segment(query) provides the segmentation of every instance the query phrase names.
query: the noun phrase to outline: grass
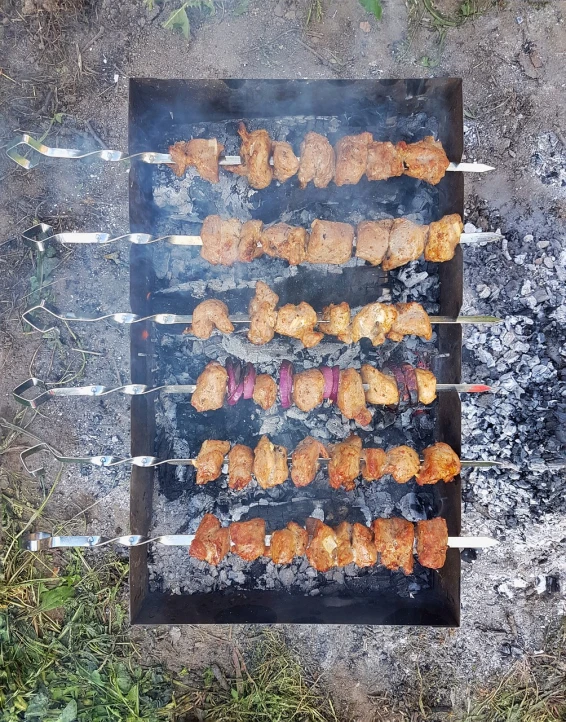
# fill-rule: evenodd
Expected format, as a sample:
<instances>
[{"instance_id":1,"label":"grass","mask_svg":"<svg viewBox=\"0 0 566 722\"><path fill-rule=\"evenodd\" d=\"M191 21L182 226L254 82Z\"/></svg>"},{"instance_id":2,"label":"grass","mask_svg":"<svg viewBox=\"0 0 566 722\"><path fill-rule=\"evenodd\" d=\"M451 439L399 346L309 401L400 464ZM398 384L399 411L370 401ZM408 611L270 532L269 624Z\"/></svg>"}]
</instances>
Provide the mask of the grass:
<instances>
[{"instance_id":1,"label":"grass","mask_svg":"<svg viewBox=\"0 0 566 722\"><path fill-rule=\"evenodd\" d=\"M324 10L322 0L308 0L308 6L306 20L306 26L310 25L311 21L315 20L318 22L322 21L324 14Z\"/></svg>"}]
</instances>

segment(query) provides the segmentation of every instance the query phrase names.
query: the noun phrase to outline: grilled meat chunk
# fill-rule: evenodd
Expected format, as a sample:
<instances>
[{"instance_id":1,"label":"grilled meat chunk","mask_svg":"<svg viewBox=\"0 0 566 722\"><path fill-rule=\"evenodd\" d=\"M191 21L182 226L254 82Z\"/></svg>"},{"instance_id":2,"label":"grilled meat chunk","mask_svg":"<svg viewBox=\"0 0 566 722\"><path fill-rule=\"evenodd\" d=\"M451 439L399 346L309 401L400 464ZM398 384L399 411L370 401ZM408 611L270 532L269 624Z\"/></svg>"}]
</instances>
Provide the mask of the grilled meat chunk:
<instances>
[{"instance_id":1,"label":"grilled meat chunk","mask_svg":"<svg viewBox=\"0 0 566 722\"><path fill-rule=\"evenodd\" d=\"M323 309L322 318L324 322L319 324L321 329L325 335L330 335L337 336L339 340L346 344L351 344L352 338L350 320L350 306L345 302L338 304L331 304Z\"/></svg>"},{"instance_id":2,"label":"grilled meat chunk","mask_svg":"<svg viewBox=\"0 0 566 722\"><path fill-rule=\"evenodd\" d=\"M299 160L296 156L291 145L287 142L283 141L274 141L272 145L274 172L275 179L282 183L286 181L291 177L296 174L299 168Z\"/></svg>"},{"instance_id":3,"label":"grilled meat chunk","mask_svg":"<svg viewBox=\"0 0 566 722\"><path fill-rule=\"evenodd\" d=\"M405 174L434 185L440 182L444 175L450 163L440 141L436 141L432 136L427 136L421 141L409 144L402 142L398 143L397 147L402 157Z\"/></svg>"},{"instance_id":4,"label":"grilled meat chunk","mask_svg":"<svg viewBox=\"0 0 566 722\"><path fill-rule=\"evenodd\" d=\"M275 564L290 564L295 557L303 556L305 554L308 541L308 532L304 529L294 522L289 522L285 529L274 531L271 536L271 540L269 552L272 559Z\"/></svg>"},{"instance_id":5,"label":"grilled meat chunk","mask_svg":"<svg viewBox=\"0 0 566 722\"><path fill-rule=\"evenodd\" d=\"M367 448L362 450L362 476L364 480L369 481L379 480L385 474L385 470L387 463L387 454L382 448Z\"/></svg>"},{"instance_id":6,"label":"grilled meat chunk","mask_svg":"<svg viewBox=\"0 0 566 722\"><path fill-rule=\"evenodd\" d=\"M324 378L322 372L316 368L312 368L295 374L293 377L293 387L292 396L294 404L300 409L305 412L309 412L323 403L324 397Z\"/></svg>"},{"instance_id":7,"label":"grilled meat chunk","mask_svg":"<svg viewBox=\"0 0 566 722\"><path fill-rule=\"evenodd\" d=\"M321 332L313 331L318 322L316 311L308 303L302 302L297 305L291 304L287 304L281 307L278 312L275 330L279 334L300 340L305 347L309 348L318 344L324 336Z\"/></svg>"},{"instance_id":8,"label":"grilled meat chunk","mask_svg":"<svg viewBox=\"0 0 566 722\"><path fill-rule=\"evenodd\" d=\"M337 186L349 184L356 184L359 182L366 170L368 158L368 147L374 141L370 132L364 132L357 135L345 136L338 141L335 147L335 170L334 179Z\"/></svg>"},{"instance_id":9,"label":"grilled meat chunk","mask_svg":"<svg viewBox=\"0 0 566 722\"><path fill-rule=\"evenodd\" d=\"M292 458L291 479L296 487L303 487L309 485L314 480L319 468L319 458L328 458L328 453L324 445L318 440L310 436L306 436L297 446L292 453Z\"/></svg>"},{"instance_id":10,"label":"grilled meat chunk","mask_svg":"<svg viewBox=\"0 0 566 722\"><path fill-rule=\"evenodd\" d=\"M400 176L404 173L404 168L401 154L395 145L390 142L380 142L374 141L368 145L368 153L366 173L368 180L384 180L393 177Z\"/></svg>"},{"instance_id":11,"label":"grilled meat chunk","mask_svg":"<svg viewBox=\"0 0 566 722\"><path fill-rule=\"evenodd\" d=\"M383 373L368 364L364 364L361 368L361 376L363 383L369 386L365 393L365 398L369 404L392 406L398 405L400 400L399 393L396 381L394 377L388 374Z\"/></svg>"},{"instance_id":12,"label":"grilled meat chunk","mask_svg":"<svg viewBox=\"0 0 566 722\"><path fill-rule=\"evenodd\" d=\"M224 367L215 361L211 361L206 366L202 373L198 377L195 390L192 395L191 400L191 405L199 412L220 409L223 405L227 390L227 384L228 374Z\"/></svg>"},{"instance_id":13,"label":"grilled meat chunk","mask_svg":"<svg viewBox=\"0 0 566 722\"><path fill-rule=\"evenodd\" d=\"M386 254L389 243L389 236L393 222L392 218L387 220L373 221L366 220L359 223L356 230L356 256L365 260L374 266L381 264Z\"/></svg>"},{"instance_id":14,"label":"grilled meat chunk","mask_svg":"<svg viewBox=\"0 0 566 722\"><path fill-rule=\"evenodd\" d=\"M269 162L271 153L271 140L267 131L263 129L248 132L242 121L239 126L238 133L242 140L240 150L241 166L227 166L226 169L238 175L247 176L250 186L255 189L263 189L270 185L273 175L273 171Z\"/></svg>"},{"instance_id":15,"label":"grilled meat chunk","mask_svg":"<svg viewBox=\"0 0 566 722\"><path fill-rule=\"evenodd\" d=\"M340 378L338 392L337 403L338 407L344 416L349 419L354 419L360 426L366 426L372 421L372 416L366 405L366 400L360 374L352 367L340 372Z\"/></svg>"},{"instance_id":16,"label":"grilled meat chunk","mask_svg":"<svg viewBox=\"0 0 566 722\"><path fill-rule=\"evenodd\" d=\"M335 489L342 487L346 490L351 492L355 487L355 481L360 474L360 459L362 451L362 441L357 435L351 435L347 440L329 447L330 459L328 466L329 485Z\"/></svg>"},{"instance_id":17,"label":"grilled meat chunk","mask_svg":"<svg viewBox=\"0 0 566 722\"><path fill-rule=\"evenodd\" d=\"M230 450L230 443L227 441L213 440L205 440L202 445L198 455L195 460L194 465L197 469L196 482L199 486L205 484L218 478L221 474L222 466L226 455Z\"/></svg>"},{"instance_id":18,"label":"grilled meat chunk","mask_svg":"<svg viewBox=\"0 0 566 722\"><path fill-rule=\"evenodd\" d=\"M417 522L416 536L417 544L417 556L420 564L425 567L434 569L438 569L444 566L446 559L446 552L448 548L448 532L446 522L444 518L438 517L433 519Z\"/></svg>"},{"instance_id":19,"label":"grilled meat chunk","mask_svg":"<svg viewBox=\"0 0 566 722\"><path fill-rule=\"evenodd\" d=\"M287 460L287 449L282 446L277 446L272 443L267 436L262 436L254 452L253 473L260 486L264 489L272 488L285 482L289 475Z\"/></svg>"},{"instance_id":20,"label":"grilled meat chunk","mask_svg":"<svg viewBox=\"0 0 566 722\"><path fill-rule=\"evenodd\" d=\"M415 302L399 303L395 304L397 315L390 330L387 335L390 340L398 342L402 341L405 335L415 335L429 342L432 337L432 326L428 314L421 305Z\"/></svg>"},{"instance_id":21,"label":"grilled meat chunk","mask_svg":"<svg viewBox=\"0 0 566 722\"><path fill-rule=\"evenodd\" d=\"M339 265L345 263L351 258L354 238L354 227L349 224L315 219L311 226L311 232L306 255L306 261L310 263Z\"/></svg>"},{"instance_id":22,"label":"grilled meat chunk","mask_svg":"<svg viewBox=\"0 0 566 722\"><path fill-rule=\"evenodd\" d=\"M201 241L202 239L201 257L213 265L224 265L231 266L238 258L238 249L242 224L236 219L223 220L219 215L212 215L205 218L201 228Z\"/></svg>"},{"instance_id":23,"label":"grilled meat chunk","mask_svg":"<svg viewBox=\"0 0 566 722\"><path fill-rule=\"evenodd\" d=\"M305 259L308 240L308 234L305 228L299 227L293 227L284 223L279 223L264 229L261 235L261 241L265 254L272 257L281 258L288 261L290 265L297 265L302 263Z\"/></svg>"},{"instance_id":24,"label":"grilled meat chunk","mask_svg":"<svg viewBox=\"0 0 566 722\"><path fill-rule=\"evenodd\" d=\"M427 405L432 403L436 398L436 379L434 375L431 371L425 369L415 368L415 372L417 380L418 398L420 403Z\"/></svg>"},{"instance_id":25,"label":"grilled meat chunk","mask_svg":"<svg viewBox=\"0 0 566 722\"><path fill-rule=\"evenodd\" d=\"M263 248L261 245L261 237L263 226L262 220L251 220L246 222L242 225L238 247L238 261L245 262L250 262L263 255Z\"/></svg>"},{"instance_id":26,"label":"grilled meat chunk","mask_svg":"<svg viewBox=\"0 0 566 722\"><path fill-rule=\"evenodd\" d=\"M461 467L460 459L453 449L447 444L442 442L438 442L433 445L424 449L423 454L424 459L420 471L416 476L416 480L419 485L433 484L439 481L450 482L460 473Z\"/></svg>"},{"instance_id":27,"label":"grilled meat chunk","mask_svg":"<svg viewBox=\"0 0 566 722\"><path fill-rule=\"evenodd\" d=\"M249 447L241 444L236 444L230 451L228 455L228 464L229 474L228 485L230 489L236 490L240 490L246 487L252 479L252 474L254 458L253 450Z\"/></svg>"},{"instance_id":28,"label":"grilled meat chunk","mask_svg":"<svg viewBox=\"0 0 566 722\"><path fill-rule=\"evenodd\" d=\"M352 529L352 546L354 558L354 563L359 567L364 567L376 565L377 560L377 550L374 543L372 531L365 526L359 523L354 523Z\"/></svg>"},{"instance_id":29,"label":"grilled meat chunk","mask_svg":"<svg viewBox=\"0 0 566 722\"><path fill-rule=\"evenodd\" d=\"M335 166L335 155L334 150L327 138L314 132L308 132L301 145L300 154L300 161L298 175L300 187L304 189L309 181L313 181L316 188L326 188L334 176Z\"/></svg>"},{"instance_id":30,"label":"grilled meat chunk","mask_svg":"<svg viewBox=\"0 0 566 722\"><path fill-rule=\"evenodd\" d=\"M393 221L390 233L387 253L382 263L382 268L387 271L394 269L420 257L424 250L426 237L428 230L428 226L418 225L407 219L403 218L398 218Z\"/></svg>"},{"instance_id":31,"label":"grilled meat chunk","mask_svg":"<svg viewBox=\"0 0 566 722\"><path fill-rule=\"evenodd\" d=\"M455 248L460 244L460 236L463 231L463 225L461 217L457 214L449 214L438 221L430 223L424 254L425 260L433 262L442 262L450 260L454 257Z\"/></svg>"},{"instance_id":32,"label":"grilled meat chunk","mask_svg":"<svg viewBox=\"0 0 566 722\"><path fill-rule=\"evenodd\" d=\"M336 553L336 565L340 567L346 566L354 561L354 552L352 546L352 525L349 523L344 521L338 525L338 526L335 530L337 544Z\"/></svg>"},{"instance_id":33,"label":"grilled meat chunk","mask_svg":"<svg viewBox=\"0 0 566 722\"><path fill-rule=\"evenodd\" d=\"M219 520L214 515L206 513L201 521L189 549L189 556L208 563L216 566L227 555L230 550L230 527L222 528Z\"/></svg>"},{"instance_id":34,"label":"grilled meat chunk","mask_svg":"<svg viewBox=\"0 0 566 722\"><path fill-rule=\"evenodd\" d=\"M381 564L391 570L402 569L406 575L412 574L414 566L413 548L414 542L414 528L412 523L402 518L391 518L373 520L372 527L374 534L374 544L381 557Z\"/></svg>"},{"instance_id":35,"label":"grilled meat chunk","mask_svg":"<svg viewBox=\"0 0 566 722\"><path fill-rule=\"evenodd\" d=\"M390 332L398 314L395 306L376 302L366 305L356 314L352 320L352 338L355 343L362 338L369 338L374 346L382 345L385 341L386 335Z\"/></svg>"},{"instance_id":36,"label":"grilled meat chunk","mask_svg":"<svg viewBox=\"0 0 566 722\"><path fill-rule=\"evenodd\" d=\"M386 452L387 456L386 464L383 474L391 474L397 483L406 483L418 473L420 469L420 462L419 457L416 451L405 445L401 445L393 448Z\"/></svg>"},{"instance_id":37,"label":"grilled meat chunk","mask_svg":"<svg viewBox=\"0 0 566 722\"><path fill-rule=\"evenodd\" d=\"M209 339L215 329L227 334L234 332L234 327L229 318L229 310L225 303L218 300L210 299L202 302L195 307L192 315L193 319L189 331L192 335L202 339Z\"/></svg>"},{"instance_id":38,"label":"grilled meat chunk","mask_svg":"<svg viewBox=\"0 0 566 722\"><path fill-rule=\"evenodd\" d=\"M336 555L337 543L336 534L333 529L317 519L309 517L306 521L307 530L309 534L309 542L306 551L306 555L310 565L320 572L327 572L336 565Z\"/></svg>"},{"instance_id":39,"label":"grilled meat chunk","mask_svg":"<svg viewBox=\"0 0 566 722\"><path fill-rule=\"evenodd\" d=\"M254 385L253 398L254 402L259 405L262 409L267 410L271 408L275 403L277 396L277 385L271 376L264 374L260 374L256 376L256 380Z\"/></svg>"},{"instance_id":40,"label":"grilled meat chunk","mask_svg":"<svg viewBox=\"0 0 566 722\"><path fill-rule=\"evenodd\" d=\"M219 158L224 149L223 145L218 143L216 139L193 139L187 142L181 141L169 147L169 152L174 163L170 165L176 175L180 177L185 173L187 167L194 166L199 174L203 179L213 183L219 182Z\"/></svg>"},{"instance_id":41,"label":"grilled meat chunk","mask_svg":"<svg viewBox=\"0 0 566 722\"><path fill-rule=\"evenodd\" d=\"M248 332L248 338L253 344L260 345L267 343L272 340L275 333L275 328L277 321L277 313L275 309L279 299L278 295L274 292L262 281L257 281L255 295L251 300L248 309L250 317L250 324Z\"/></svg>"},{"instance_id":42,"label":"grilled meat chunk","mask_svg":"<svg viewBox=\"0 0 566 722\"><path fill-rule=\"evenodd\" d=\"M265 539L265 520L261 518L255 518L248 521L234 522L230 524L230 537L233 544L232 551L237 554L243 559L247 561L252 561L266 554Z\"/></svg>"}]
</instances>

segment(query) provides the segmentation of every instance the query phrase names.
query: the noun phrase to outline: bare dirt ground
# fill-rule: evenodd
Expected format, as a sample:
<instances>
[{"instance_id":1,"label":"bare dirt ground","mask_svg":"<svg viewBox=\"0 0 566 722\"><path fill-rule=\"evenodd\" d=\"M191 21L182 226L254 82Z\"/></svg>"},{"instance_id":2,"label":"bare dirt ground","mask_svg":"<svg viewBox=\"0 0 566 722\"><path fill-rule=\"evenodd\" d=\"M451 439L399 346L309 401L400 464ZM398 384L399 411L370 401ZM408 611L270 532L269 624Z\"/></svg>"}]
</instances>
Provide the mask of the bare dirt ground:
<instances>
[{"instance_id":1,"label":"bare dirt ground","mask_svg":"<svg viewBox=\"0 0 566 722\"><path fill-rule=\"evenodd\" d=\"M0 11L0 146L22 129L69 147L127 149L128 77L193 78L365 78L459 76L464 78L466 158L495 164L496 172L466 178L468 221L490 231L499 227L509 240L500 247L466 249L466 311L512 316L515 322L494 336L467 335L466 375L470 381L507 375L520 377L521 394L510 388L487 404L464 404L465 427L471 435L467 453L507 453L526 462L520 474L485 472L469 475L465 491L464 532L499 536L499 549L467 559L463 566L462 627L457 630L353 626L284 628L289 644L319 668L348 720L395 719L381 704L381 693L389 693L413 719L459 719L477 689L543 644L546 629L563 617L566 537L564 472L528 469L529 458L564 458L565 309L566 253L564 218L566 211L566 2L514 1L493 8L458 28L448 28L441 50L436 32L419 15L420 3L385 0L383 20L378 24L355 0L325 0L323 19L305 28L306 3L301 0L251 0L244 14L235 15L239 2L216 2L216 15L206 19L191 11L191 42L161 27L170 10L148 10L141 1L5 0ZM128 331L109 325L73 326L74 338L63 326L56 335L24 334L18 313L38 299L30 280L40 274L18 235L38 219L63 229L127 232L127 170L98 163L44 163L30 173L18 168L2 154L0 158L0 416L11 421L18 409L11 397L12 388L30 375L70 382L124 383L128 378ZM104 251L85 247L59 253L44 266L43 297L64 310L128 310L128 250L116 247ZM107 471L73 468L65 470L47 507L45 525L58 520L61 529L117 534L128 530L128 470ZM116 396L100 401L44 405L28 429L68 454L113 452L126 455L129 448L129 412L126 400ZM150 654L172 666L196 668L213 661L231 671L231 639L253 645L253 628L187 628L134 630ZM18 468L17 450L31 441L23 438L5 458L6 469ZM58 467L48 462L47 487L51 485ZM461 4L447 1L437 6L453 13ZM28 481L30 490L42 491L35 480Z\"/></svg>"}]
</instances>

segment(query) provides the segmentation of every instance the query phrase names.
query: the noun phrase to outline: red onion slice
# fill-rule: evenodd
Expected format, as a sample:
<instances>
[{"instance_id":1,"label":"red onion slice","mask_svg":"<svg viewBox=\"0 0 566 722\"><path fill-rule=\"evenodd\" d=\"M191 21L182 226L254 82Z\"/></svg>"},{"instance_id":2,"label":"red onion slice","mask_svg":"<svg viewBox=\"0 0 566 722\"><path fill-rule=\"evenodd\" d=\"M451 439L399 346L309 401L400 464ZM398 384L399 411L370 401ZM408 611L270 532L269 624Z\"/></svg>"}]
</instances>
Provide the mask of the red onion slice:
<instances>
[{"instance_id":1,"label":"red onion slice","mask_svg":"<svg viewBox=\"0 0 566 722\"><path fill-rule=\"evenodd\" d=\"M243 395L244 399L251 399L253 395L256 378L256 374L255 367L249 362L247 362L245 367L243 387Z\"/></svg>"},{"instance_id":2,"label":"red onion slice","mask_svg":"<svg viewBox=\"0 0 566 722\"><path fill-rule=\"evenodd\" d=\"M332 390L329 398L332 403L337 403L338 394L340 377L340 369L337 365L331 368L332 372Z\"/></svg>"},{"instance_id":3,"label":"red onion slice","mask_svg":"<svg viewBox=\"0 0 566 722\"><path fill-rule=\"evenodd\" d=\"M323 398L326 399L330 398L332 392L333 384L333 372L331 368L327 366L318 367L324 378L324 383Z\"/></svg>"},{"instance_id":4,"label":"red onion slice","mask_svg":"<svg viewBox=\"0 0 566 722\"><path fill-rule=\"evenodd\" d=\"M293 376L293 366L291 362L287 360L284 360L281 365L280 370L280 388L281 404L284 409L286 409L290 407L292 403Z\"/></svg>"},{"instance_id":5,"label":"red onion slice","mask_svg":"<svg viewBox=\"0 0 566 722\"><path fill-rule=\"evenodd\" d=\"M242 376L241 362L228 358L226 362L226 368L228 375L228 394L227 403L232 406L236 404L238 400L242 397L244 389L244 382Z\"/></svg>"}]
</instances>

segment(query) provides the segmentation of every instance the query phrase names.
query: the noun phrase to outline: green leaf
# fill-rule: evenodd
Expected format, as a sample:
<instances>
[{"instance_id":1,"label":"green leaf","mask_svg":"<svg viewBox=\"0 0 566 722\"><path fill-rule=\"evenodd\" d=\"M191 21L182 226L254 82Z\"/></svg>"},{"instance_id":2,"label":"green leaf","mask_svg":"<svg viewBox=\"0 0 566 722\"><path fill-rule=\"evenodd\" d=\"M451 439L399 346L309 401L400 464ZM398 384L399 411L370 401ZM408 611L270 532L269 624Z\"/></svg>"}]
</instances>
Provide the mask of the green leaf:
<instances>
[{"instance_id":1,"label":"green leaf","mask_svg":"<svg viewBox=\"0 0 566 722\"><path fill-rule=\"evenodd\" d=\"M47 696L44 692L39 692L32 696L26 710L24 718L26 721L31 720L37 720L40 722L44 719L49 709L49 700Z\"/></svg>"},{"instance_id":2,"label":"green leaf","mask_svg":"<svg viewBox=\"0 0 566 722\"><path fill-rule=\"evenodd\" d=\"M77 708L77 704L75 700L71 700L56 719L55 722L75 722L78 712Z\"/></svg>"},{"instance_id":3,"label":"green leaf","mask_svg":"<svg viewBox=\"0 0 566 722\"><path fill-rule=\"evenodd\" d=\"M75 590L73 587L61 585L52 589L45 590L41 593L40 600L42 611L48 611L63 606L66 601L75 595Z\"/></svg>"},{"instance_id":4,"label":"green leaf","mask_svg":"<svg viewBox=\"0 0 566 722\"><path fill-rule=\"evenodd\" d=\"M382 6L380 0L359 0L360 4L369 12L373 14L377 20L380 20L382 16Z\"/></svg>"},{"instance_id":5,"label":"green leaf","mask_svg":"<svg viewBox=\"0 0 566 722\"><path fill-rule=\"evenodd\" d=\"M239 2L234 11L234 15L239 16L244 14L248 11L249 5L249 0L239 0Z\"/></svg>"},{"instance_id":6,"label":"green leaf","mask_svg":"<svg viewBox=\"0 0 566 722\"><path fill-rule=\"evenodd\" d=\"M54 117L55 122L60 123L58 124L62 123L63 115L63 113L58 112L60 113L55 113L53 117Z\"/></svg>"},{"instance_id":7,"label":"green leaf","mask_svg":"<svg viewBox=\"0 0 566 722\"><path fill-rule=\"evenodd\" d=\"M163 24L163 28L173 30L177 29L181 31L184 37L188 40L190 37L190 24L186 9L189 3L185 2L181 7L171 13L168 19Z\"/></svg>"}]
</instances>

